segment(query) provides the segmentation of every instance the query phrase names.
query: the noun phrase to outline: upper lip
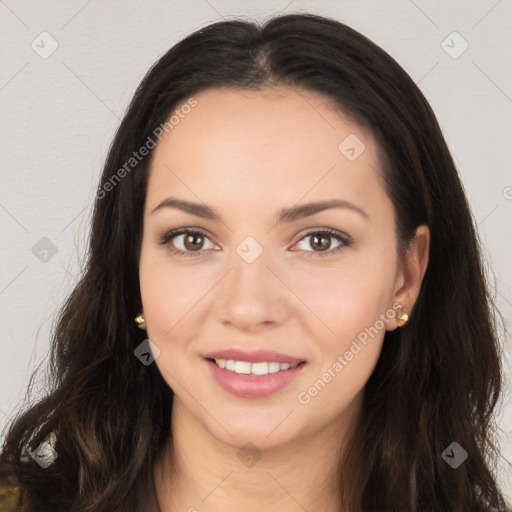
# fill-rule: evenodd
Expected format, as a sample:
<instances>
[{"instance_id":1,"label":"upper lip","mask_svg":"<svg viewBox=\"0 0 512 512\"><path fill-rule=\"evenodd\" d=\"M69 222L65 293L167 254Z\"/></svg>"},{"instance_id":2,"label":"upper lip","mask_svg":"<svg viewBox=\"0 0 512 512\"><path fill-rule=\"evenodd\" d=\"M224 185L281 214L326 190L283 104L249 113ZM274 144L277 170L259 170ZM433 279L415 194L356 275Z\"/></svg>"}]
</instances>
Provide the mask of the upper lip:
<instances>
[{"instance_id":1,"label":"upper lip","mask_svg":"<svg viewBox=\"0 0 512 512\"><path fill-rule=\"evenodd\" d=\"M217 359L221 359L251 362L273 362L293 364L297 364L304 361L303 359L296 358L289 355L270 350L261 349L248 351L248 350L233 348L211 352L205 356L206 358Z\"/></svg>"}]
</instances>

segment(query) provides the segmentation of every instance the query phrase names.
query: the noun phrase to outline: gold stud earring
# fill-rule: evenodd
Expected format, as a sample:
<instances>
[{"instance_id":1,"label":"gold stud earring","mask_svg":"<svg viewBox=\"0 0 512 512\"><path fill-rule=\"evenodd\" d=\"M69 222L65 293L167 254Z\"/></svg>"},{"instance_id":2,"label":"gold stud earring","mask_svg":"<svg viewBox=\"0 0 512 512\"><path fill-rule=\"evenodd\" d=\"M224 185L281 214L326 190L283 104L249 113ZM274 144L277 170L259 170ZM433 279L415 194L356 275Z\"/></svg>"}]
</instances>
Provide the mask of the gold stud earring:
<instances>
[{"instance_id":1,"label":"gold stud earring","mask_svg":"<svg viewBox=\"0 0 512 512\"><path fill-rule=\"evenodd\" d=\"M139 315L134 318L136 319L134 319L140 329L146 329L146 325L145 320L142 314L139 314Z\"/></svg>"},{"instance_id":2,"label":"gold stud earring","mask_svg":"<svg viewBox=\"0 0 512 512\"><path fill-rule=\"evenodd\" d=\"M398 321L398 327L402 327L408 322L409 318L408 314L404 312L402 308L400 308L397 312L396 317L397 315Z\"/></svg>"}]
</instances>

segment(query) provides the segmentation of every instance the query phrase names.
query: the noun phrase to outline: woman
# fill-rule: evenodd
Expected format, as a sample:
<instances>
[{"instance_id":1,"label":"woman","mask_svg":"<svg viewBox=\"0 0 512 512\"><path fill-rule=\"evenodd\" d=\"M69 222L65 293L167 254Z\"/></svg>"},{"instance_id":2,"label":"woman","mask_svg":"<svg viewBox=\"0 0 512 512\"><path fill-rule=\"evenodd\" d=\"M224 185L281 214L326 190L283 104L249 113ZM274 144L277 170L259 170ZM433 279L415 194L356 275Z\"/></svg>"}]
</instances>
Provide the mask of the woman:
<instances>
[{"instance_id":1,"label":"woman","mask_svg":"<svg viewBox=\"0 0 512 512\"><path fill-rule=\"evenodd\" d=\"M246 21L219 22L197 31L169 50L150 70L138 88L112 144L97 193L87 269L63 308L53 340L54 391L12 423L1 455L3 477L19 502L13 510L140 511L313 511L503 511L506 507L492 471L495 460L492 415L499 397L502 378L493 307L486 288L475 228L457 172L432 110L412 80L392 58L365 37L337 21L313 15L279 15L262 26Z\"/></svg>"}]
</instances>

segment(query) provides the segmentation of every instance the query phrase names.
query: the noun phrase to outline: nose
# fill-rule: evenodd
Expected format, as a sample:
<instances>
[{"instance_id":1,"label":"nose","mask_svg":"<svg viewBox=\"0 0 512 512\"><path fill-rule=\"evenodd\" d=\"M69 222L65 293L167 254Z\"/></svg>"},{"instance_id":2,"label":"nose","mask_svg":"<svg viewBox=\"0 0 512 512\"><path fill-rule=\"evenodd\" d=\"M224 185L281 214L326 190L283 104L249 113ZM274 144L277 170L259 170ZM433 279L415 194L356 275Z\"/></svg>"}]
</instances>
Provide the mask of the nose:
<instances>
[{"instance_id":1,"label":"nose","mask_svg":"<svg viewBox=\"0 0 512 512\"><path fill-rule=\"evenodd\" d=\"M244 258L243 253L234 252L230 260L230 271L219 284L216 295L216 315L224 325L231 325L241 331L255 331L264 327L276 326L285 322L290 313L290 292L277 276L278 272L273 268L269 251L263 248L263 252L253 261Z\"/></svg>"}]
</instances>

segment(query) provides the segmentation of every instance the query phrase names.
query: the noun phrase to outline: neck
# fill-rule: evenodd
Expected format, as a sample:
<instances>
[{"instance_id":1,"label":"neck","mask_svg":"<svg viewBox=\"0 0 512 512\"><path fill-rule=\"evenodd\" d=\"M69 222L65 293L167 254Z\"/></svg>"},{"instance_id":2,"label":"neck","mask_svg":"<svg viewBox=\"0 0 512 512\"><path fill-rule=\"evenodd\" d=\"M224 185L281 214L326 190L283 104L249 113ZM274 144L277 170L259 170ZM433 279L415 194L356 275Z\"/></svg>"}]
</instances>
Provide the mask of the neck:
<instances>
[{"instance_id":1,"label":"neck","mask_svg":"<svg viewBox=\"0 0 512 512\"><path fill-rule=\"evenodd\" d=\"M175 395L172 416L172 434L169 446L155 467L154 476L156 495L161 512L198 512L204 510L211 512L259 512L263 510L270 512L287 511L321 510L327 512L340 512L340 483L339 464L349 438L349 425L353 425L360 408L360 400L355 400L340 419L325 426L322 430L278 446L262 450L255 447L240 448L227 445L215 438L192 416Z\"/></svg>"}]
</instances>

